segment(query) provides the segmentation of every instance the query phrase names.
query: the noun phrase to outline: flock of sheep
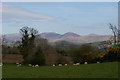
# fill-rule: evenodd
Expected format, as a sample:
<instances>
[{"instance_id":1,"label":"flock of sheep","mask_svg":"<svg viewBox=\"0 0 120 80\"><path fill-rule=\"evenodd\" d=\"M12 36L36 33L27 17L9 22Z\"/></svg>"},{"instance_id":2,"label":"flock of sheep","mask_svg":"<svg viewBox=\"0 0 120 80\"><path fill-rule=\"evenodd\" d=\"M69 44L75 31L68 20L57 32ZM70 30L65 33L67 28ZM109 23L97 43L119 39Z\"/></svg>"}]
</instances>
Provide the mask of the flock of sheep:
<instances>
[{"instance_id":1,"label":"flock of sheep","mask_svg":"<svg viewBox=\"0 0 120 80\"><path fill-rule=\"evenodd\" d=\"M67 66L69 64L63 64L65 65L60 64L56 65L54 64L51 66ZM39 67L39 65L36 65L28 64L29 67ZM16 63L17 67L21 66L21 63ZM72 64L75 65L80 65L80 63L75 63L77 64ZM86 62L84 62L84 64L89 64ZM96 62L99 63L101 62Z\"/></svg>"},{"instance_id":2,"label":"flock of sheep","mask_svg":"<svg viewBox=\"0 0 120 80\"><path fill-rule=\"evenodd\" d=\"M63 64L65 65L60 64L56 65L54 64L51 66L67 66L69 64ZM39 65L36 65L28 64L29 67L39 67ZM23 64L19 63L16 63L17 67L21 66ZM77 64L72 64L75 65L80 65L80 63L75 63ZM89 64L86 62L84 62L84 64ZM3 66L3 64L0 64L0 66ZM101 62L96 62L99 63Z\"/></svg>"}]
</instances>

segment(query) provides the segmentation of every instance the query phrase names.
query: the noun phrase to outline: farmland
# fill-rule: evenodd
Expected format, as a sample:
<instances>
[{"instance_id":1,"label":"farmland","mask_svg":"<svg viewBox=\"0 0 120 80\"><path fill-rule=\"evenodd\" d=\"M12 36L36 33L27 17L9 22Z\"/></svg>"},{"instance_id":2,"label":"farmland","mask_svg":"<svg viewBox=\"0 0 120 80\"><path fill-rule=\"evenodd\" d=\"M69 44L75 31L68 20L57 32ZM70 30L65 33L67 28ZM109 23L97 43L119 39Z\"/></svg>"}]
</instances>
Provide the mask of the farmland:
<instances>
[{"instance_id":1,"label":"farmland","mask_svg":"<svg viewBox=\"0 0 120 80\"><path fill-rule=\"evenodd\" d=\"M26 65L23 65L19 67L18 68L16 64L4 64L3 67L3 78L118 78L118 62L108 62L110 63L106 63L92 64L82 64L78 66L69 65L67 66L46 66L34 67L30 67Z\"/></svg>"}]
</instances>

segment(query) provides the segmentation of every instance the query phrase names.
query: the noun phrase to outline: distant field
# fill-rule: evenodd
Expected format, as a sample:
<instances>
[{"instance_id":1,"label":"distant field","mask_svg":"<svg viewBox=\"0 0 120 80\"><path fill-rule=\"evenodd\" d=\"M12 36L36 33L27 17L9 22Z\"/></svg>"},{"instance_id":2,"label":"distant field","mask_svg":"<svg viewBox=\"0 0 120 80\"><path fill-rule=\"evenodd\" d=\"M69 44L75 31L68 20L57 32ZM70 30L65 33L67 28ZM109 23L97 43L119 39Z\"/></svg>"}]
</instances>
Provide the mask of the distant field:
<instances>
[{"instance_id":1,"label":"distant field","mask_svg":"<svg viewBox=\"0 0 120 80\"><path fill-rule=\"evenodd\" d=\"M51 66L47 66L35 67L31 67L25 66L17 67L16 64L4 64L3 69L3 78L118 78L118 62L110 62L112 63L108 63L92 64L86 64L85 66L85 64L78 66L53 66L55 67Z\"/></svg>"}]
</instances>

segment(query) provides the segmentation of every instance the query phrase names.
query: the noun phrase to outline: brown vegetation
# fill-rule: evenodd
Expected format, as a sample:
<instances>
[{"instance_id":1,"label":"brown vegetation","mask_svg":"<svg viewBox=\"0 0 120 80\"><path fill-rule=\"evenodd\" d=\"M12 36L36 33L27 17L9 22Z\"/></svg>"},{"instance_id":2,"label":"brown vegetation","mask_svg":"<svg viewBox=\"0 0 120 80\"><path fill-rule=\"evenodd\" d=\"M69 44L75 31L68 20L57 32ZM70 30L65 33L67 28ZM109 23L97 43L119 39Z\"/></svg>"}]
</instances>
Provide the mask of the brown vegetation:
<instances>
[{"instance_id":1,"label":"brown vegetation","mask_svg":"<svg viewBox=\"0 0 120 80\"><path fill-rule=\"evenodd\" d=\"M2 57L3 55L2 60L2 62L5 63L21 63L23 60L22 55L18 54L3 54Z\"/></svg>"}]
</instances>

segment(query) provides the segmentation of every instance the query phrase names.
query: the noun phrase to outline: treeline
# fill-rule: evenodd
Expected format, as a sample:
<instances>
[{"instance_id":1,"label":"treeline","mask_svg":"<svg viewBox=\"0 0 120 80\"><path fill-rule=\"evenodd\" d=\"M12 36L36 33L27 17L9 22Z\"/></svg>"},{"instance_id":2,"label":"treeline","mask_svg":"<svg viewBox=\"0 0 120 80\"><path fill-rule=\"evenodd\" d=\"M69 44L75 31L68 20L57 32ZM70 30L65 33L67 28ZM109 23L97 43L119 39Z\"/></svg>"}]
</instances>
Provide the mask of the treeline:
<instances>
[{"instance_id":1,"label":"treeline","mask_svg":"<svg viewBox=\"0 0 120 80\"><path fill-rule=\"evenodd\" d=\"M111 47L103 49L99 49L97 46L93 46L90 44L85 44L78 46L77 44L77 46L69 42L63 41L55 43L57 45L50 45L47 40L47 39L40 38L40 36L38 36L38 31L33 28L26 27L22 27L24 28L20 29L20 32L22 36L22 40L20 42L16 42L12 47L4 45L2 45L3 47L3 53L6 54L20 54L22 55L24 60L23 63L24 64L41 65L45 65L62 64L70 64L79 63L83 64L84 62L91 63L101 62L120 61L120 47Z\"/></svg>"}]
</instances>

